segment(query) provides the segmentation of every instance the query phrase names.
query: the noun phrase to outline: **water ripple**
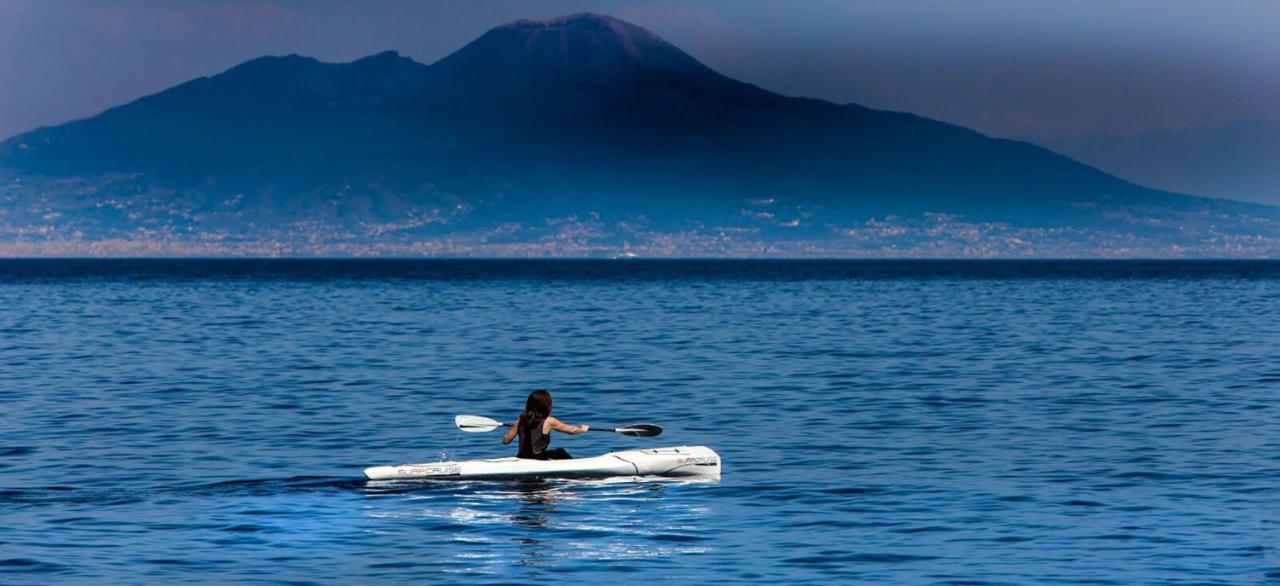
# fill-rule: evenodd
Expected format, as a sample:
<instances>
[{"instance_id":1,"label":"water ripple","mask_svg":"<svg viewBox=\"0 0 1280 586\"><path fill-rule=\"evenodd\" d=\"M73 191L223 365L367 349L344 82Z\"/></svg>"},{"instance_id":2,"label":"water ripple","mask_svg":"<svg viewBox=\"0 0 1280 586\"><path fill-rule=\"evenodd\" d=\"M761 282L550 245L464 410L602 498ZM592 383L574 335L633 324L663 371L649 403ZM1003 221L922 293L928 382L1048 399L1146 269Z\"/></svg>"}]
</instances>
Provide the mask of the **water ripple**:
<instances>
[{"instance_id":1,"label":"water ripple","mask_svg":"<svg viewBox=\"0 0 1280 586\"><path fill-rule=\"evenodd\" d=\"M149 583L344 583L369 579L439 583L640 580L711 582L1011 584L1252 583L1280 579L1275 513L1280 502L1280 416L1274 394L1280 379L1280 265L1273 263L639 263L264 261L0 261L0 582ZM503 455L496 435L458 433L450 424L454 413L514 416L529 388L551 386L562 418L599 424L653 421L668 429L659 441L599 435L554 440L577 455L648 445L711 444L726 459L722 482L365 482L356 476L370 464Z\"/></svg>"}]
</instances>

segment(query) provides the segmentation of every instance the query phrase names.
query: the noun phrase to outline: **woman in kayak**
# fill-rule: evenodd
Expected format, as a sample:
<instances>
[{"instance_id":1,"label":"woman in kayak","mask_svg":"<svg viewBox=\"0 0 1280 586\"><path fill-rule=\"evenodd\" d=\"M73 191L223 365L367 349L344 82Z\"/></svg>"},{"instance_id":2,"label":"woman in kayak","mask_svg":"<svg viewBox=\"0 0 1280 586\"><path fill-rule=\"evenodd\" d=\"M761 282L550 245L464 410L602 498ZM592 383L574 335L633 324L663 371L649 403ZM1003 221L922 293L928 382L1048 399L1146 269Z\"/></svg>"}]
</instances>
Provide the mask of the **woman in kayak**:
<instances>
[{"instance_id":1,"label":"woman in kayak","mask_svg":"<svg viewBox=\"0 0 1280 586\"><path fill-rule=\"evenodd\" d=\"M510 444L518 435L519 439L517 458L549 460L571 459L570 455L562 447L549 451L550 433L553 430L572 435L582 434L588 431L589 425L568 425L551 416L552 400L550 393L542 388L529 394L524 411L503 437L503 444Z\"/></svg>"}]
</instances>

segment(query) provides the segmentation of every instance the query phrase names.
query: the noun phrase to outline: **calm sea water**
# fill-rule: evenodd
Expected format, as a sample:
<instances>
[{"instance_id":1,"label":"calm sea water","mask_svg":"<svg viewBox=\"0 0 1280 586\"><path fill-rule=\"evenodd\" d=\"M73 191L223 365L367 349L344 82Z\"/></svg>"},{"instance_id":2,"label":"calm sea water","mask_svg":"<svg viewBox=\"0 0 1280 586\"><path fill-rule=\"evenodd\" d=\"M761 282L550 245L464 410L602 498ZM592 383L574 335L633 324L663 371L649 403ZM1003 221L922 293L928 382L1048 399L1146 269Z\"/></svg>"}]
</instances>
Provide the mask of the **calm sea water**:
<instances>
[{"instance_id":1,"label":"calm sea water","mask_svg":"<svg viewBox=\"0 0 1280 586\"><path fill-rule=\"evenodd\" d=\"M1280 578L1280 401L1280 263L616 262L0 261L0 583L167 583L526 582L552 580L982 583L1254 583ZM604 482L365 484L359 471L368 465L505 455L497 434L461 434L451 426L455 413L514 418L530 388L552 388L558 417L600 425L653 421L667 428L662 438L557 437L553 444L580 455L644 446L708 444L725 458L720 483Z\"/></svg>"}]
</instances>

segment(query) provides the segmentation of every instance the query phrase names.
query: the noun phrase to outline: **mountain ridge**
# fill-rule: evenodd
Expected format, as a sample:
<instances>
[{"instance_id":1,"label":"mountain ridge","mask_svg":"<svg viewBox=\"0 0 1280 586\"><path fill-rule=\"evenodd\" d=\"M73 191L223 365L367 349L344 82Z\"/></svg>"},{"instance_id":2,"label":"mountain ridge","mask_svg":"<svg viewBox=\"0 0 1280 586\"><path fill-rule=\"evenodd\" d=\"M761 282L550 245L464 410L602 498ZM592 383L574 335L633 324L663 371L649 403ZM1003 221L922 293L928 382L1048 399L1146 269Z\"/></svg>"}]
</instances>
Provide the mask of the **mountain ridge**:
<instances>
[{"instance_id":1,"label":"mountain ridge","mask_svg":"<svg viewBox=\"0 0 1280 586\"><path fill-rule=\"evenodd\" d=\"M1276 210L1149 190L1029 143L988 137L973 130L909 114L777 94L721 75L646 29L606 16L580 14L542 21L517 21L493 29L429 66L389 50L341 64L295 55L258 58L105 111L98 116L24 133L0 143L0 175L10 177L0 196L41 210L12 216L0 229L0 242L45 231L65 240L159 238L165 242L279 243L291 250L415 250L445 242L482 243L489 250L564 252L555 243L566 237L587 254L629 249L635 241L662 251L685 253L787 250L789 254L930 251L944 241L950 254L1099 253L1115 242L1143 241L1145 249L1177 252L1193 240L1213 251L1228 239L1274 247ZM937 217L962 218L966 227L937 239ZM868 224L901 222L877 241ZM1019 247L1046 234L1056 239L1052 247Z\"/></svg>"}]
</instances>

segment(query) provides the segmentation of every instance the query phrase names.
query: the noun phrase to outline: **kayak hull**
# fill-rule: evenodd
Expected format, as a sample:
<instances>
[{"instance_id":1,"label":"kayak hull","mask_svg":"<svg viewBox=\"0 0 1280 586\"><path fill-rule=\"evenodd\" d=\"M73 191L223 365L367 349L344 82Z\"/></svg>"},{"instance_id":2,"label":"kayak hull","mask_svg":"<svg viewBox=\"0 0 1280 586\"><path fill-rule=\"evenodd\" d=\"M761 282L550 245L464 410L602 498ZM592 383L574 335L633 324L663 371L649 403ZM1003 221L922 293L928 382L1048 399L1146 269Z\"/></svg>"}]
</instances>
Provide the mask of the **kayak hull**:
<instances>
[{"instance_id":1,"label":"kayak hull","mask_svg":"<svg viewBox=\"0 0 1280 586\"><path fill-rule=\"evenodd\" d=\"M369 467L363 471L369 480L489 480L555 478L602 478L626 476L719 479L721 471L720 456L706 446L681 446L613 452L594 457L564 460L533 460L510 457L484 460L453 461Z\"/></svg>"}]
</instances>

